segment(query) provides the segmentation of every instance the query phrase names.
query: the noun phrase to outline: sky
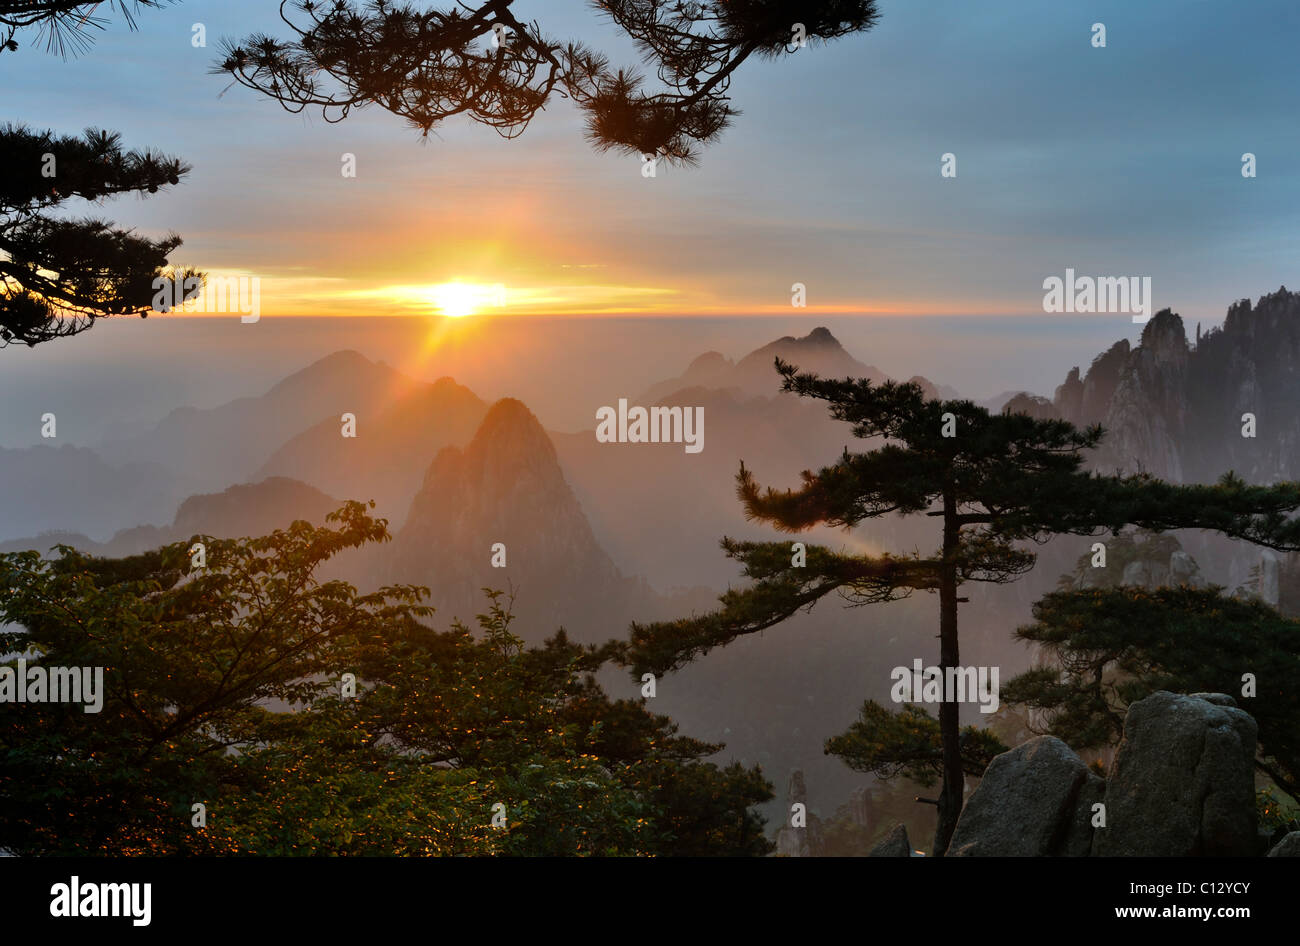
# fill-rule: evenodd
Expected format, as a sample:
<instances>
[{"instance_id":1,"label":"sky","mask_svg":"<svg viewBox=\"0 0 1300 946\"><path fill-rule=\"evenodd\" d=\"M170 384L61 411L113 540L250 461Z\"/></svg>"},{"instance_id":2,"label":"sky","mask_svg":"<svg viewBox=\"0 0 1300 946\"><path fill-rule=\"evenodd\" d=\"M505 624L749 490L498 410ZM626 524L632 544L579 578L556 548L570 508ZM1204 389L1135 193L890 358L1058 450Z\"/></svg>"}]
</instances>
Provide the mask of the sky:
<instances>
[{"instance_id":1,"label":"sky","mask_svg":"<svg viewBox=\"0 0 1300 946\"><path fill-rule=\"evenodd\" d=\"M90 50L67 63L31 43L0 61L4 118L67 133L91 124L119 130L128 146L162 148L194 165L183 184L145 200L117 199L95 211L146 233L179 232L186 242L171 260L210 272L258 277L263 316L427 314L441 303L434 286L457 282L506 290L479 303L512 314L750 315L791 313L791 286L807 286L807 308L796 314L1043 315L1043 279L1065 272L1151 276L1156 309L1170 306L1190 320L1220 321L1229 303L1294 283L1300 155L1293 45L1300 9L1292 0L1243 0L1230 6L1194 0L988 0L883 1L876 29L779 58L745 63L731 89L740 116L694 168L665 168L645 179L638 157L595 152L584 139L581 118L567 102L555 101L518 140L508 141L466 120L451 120L426 140L396 117L373 106L333 125L312 114L295 115L211 72L219 40L265 30L284 37L273 0L187 0L169 8L142 11L134 34L115 16ZM554 36L580 38L632 66L636 51L583 0L535 0L516 8ZM1256 154L1258 177L1242 178L1241 155ZM944 153L956 155L957 177L939 175ZM342 154L356 155L357 177L340 174ZM1106 24L1106 48L1091 45L1096 22ZM1124 332L1124 315L1091 315ZM205 26L206 48L191 45L195 23Z\"/></svg>"}]
</instances>

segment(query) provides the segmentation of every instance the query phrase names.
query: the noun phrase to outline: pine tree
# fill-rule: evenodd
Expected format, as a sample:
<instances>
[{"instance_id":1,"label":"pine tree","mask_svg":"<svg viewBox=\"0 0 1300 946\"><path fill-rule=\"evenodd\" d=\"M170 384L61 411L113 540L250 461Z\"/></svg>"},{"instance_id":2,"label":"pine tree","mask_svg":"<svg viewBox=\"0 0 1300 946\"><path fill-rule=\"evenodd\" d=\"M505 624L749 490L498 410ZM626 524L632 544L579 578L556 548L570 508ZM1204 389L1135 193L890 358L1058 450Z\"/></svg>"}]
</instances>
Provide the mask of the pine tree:
<instances>
[{"instance_id":1,"label":"pine tree","mask_svg":"<svg viewBox=\"0 0 1300 946\"><path fill-rule=\"evenodd\" d=\"M1042 728L1078 749L1112 747L1121 739L1127 706L1159 690L1184 693L1221 692L1234 696L1259 726L1259 752L1255 766L1284 791L1300 802L1300 690L1293 684L1300 672L1300 621L1287 618L1261 601L1226 597L1220 588L1145 588L1121 587L1054 591L1033 605L1034 622L1017 629L1016 638L1040 646L1051 661L1015 677L1003 689L1004 700L1036 710Z\"/></svg>"},{"instance_id":2,"label":"pine tree","mask_svg":"<svg viewBox=\"0 0 1300 946\"><path fill-rule=\"evenodd\" d=\"M90 29L104 29L108 18L98 14L101 8L116 9L132 29L135 25L134 13L142 8L158 7L171 0L60 0L0 0L0 51L17 51L19 44L15 38L21 29L33 28L44 33L47 51L67 56L86 49L90 44Z\"/></svg>"},{"instance_id":3,"label":"pine tree","mask_svg":"<svg viewBox=\"0 0 1300 946\"><path fill-rule=\"evenodd\" d=\"M969 401L927 399L917 383L825 380L776 359L784 391L828 402L831 417L851 424L855 438L880 438L880 445L864 454L845 451L838 461L816 473L805 472L799 490L763 490L742 462L736 490L748 516L791 534L822 524L848 529L881 515L924 515L940 519L940 547L930 557L851 554L807 544L804 556L793 555L790 544L722 541L725 554L741 563L753 587L724 593L719 610L699 617L648 625L634 624L624 657L636 675L672 670L717 646L777 624L834 591L854 605L895 600L921 590L939 594L940 673L960 665L958 626L959 586L968 582L1011 582L1031 568L1036 556L1021 544L1060 533L1093 534L1131 524L1150 529L1205 528L1279 549L1300 549L1300 523L1286 517L1300 506L1300 483L1253 488L1230 474L1215 485L1173 486L1146 475L1104 476L1083 470L1086 455L1104 436L1099 425L1081 431L1068 422L1011 412L995 414ZM943 777L934 854L945 853L962 804L964 763L957 705L948 693L939 710Z\"/></svg>"},{"instance_id":4,"label":"pine tree","mask_svg":"<svg viewBox=\"0 0 1300 946\"><path fill-rule=\"evenodd\" d=\"M688 163L696 158L696 146L714 140L734 115L727 92L734 72L750 57L774 57L799 51L801 47L872 29L879 17L875 0L601 0L598 10L631 38L660 82L660 92L644 91L645 79L634 70L612 69L606 57L575 42L562 43L545 36L536 22L524 23L513 14L514 0L496 0L429 10L410 3L299 0L297 18L285 17L295 36L287 42L260 33L227 45L217 71L277 101L290 112L319 107L328 120L341 120L355 108L375 104L403 118L426 135L444 119L462 114L509 137L518 136L555 95L572 99L586 113L589 137L597 147Z\"/></svg>"},{"instance_id":5,"label":"pine tree","mask_svg":"<svg viewBox=\"0 0 1300 946\"><path fill-rule=\"evenodd\" d=\"M99 318L128 314L148 315L158 294L155 279L202 278L193 270L176 273L167 267L167 256L183 243L175 233L153 240L95 218L72 219L54 214L74 199L92 202L127 193L151 194L178 182L191 168L178 159L150 151L124 150L119 134L92 128L80 136L58 135L10 125L0 128L0 163L7 169L0 181L0 332L0 347L20 342L30 346L86 330Z\"/></svg>"}]
</instances>

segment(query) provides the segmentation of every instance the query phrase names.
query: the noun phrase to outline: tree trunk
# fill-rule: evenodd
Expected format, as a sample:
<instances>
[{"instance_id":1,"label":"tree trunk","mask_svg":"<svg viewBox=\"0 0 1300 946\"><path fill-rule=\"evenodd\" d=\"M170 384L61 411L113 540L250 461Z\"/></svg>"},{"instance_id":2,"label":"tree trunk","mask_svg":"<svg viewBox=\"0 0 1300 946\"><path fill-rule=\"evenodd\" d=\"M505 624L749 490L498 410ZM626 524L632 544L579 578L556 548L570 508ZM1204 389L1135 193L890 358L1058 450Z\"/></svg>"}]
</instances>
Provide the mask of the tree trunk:
<instances>
[{"instance_id":1,"label":"tree trunk","mask_svg":"<svg viewBox=\"0 0 1300 946\"><path fill-rule=\"evenodd\" d=\"M947 691L948 667L958 667L960 661L958 640L957 557L960 533L954 492L949 487L944 494L943 560L940 573L940 640L941 646L940 667L944 688L944 700L939 707L939 720L942 745L943 776L938 808L938 822L933 848L933 856L943 856L947 850L963 803L964 782L959 740L960 736L959 705Z\"/></svg>"}]
</instances>

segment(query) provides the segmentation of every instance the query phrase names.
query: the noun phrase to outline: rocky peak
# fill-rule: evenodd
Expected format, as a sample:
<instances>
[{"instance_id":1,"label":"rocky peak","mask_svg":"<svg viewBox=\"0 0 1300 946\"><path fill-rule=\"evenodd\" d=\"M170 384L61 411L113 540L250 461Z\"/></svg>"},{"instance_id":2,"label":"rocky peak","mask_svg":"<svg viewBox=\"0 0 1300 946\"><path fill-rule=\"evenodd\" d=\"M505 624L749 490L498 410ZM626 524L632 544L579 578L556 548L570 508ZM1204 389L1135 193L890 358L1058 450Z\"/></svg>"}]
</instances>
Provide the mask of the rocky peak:
<instances>
[{"instance_id":1,"label":"rocky peak","mask_svg":"<svg viewBox=\"0 0 1300 946\"><path fill-rule=\"evenodd\" d=\"M1277 292L1263 295L1253 307L1249 299L1239 300L1229 308L1223 329L1225 335L1248 338L1267 333L1272 334L1281 333L1293 337L1300 320L1300 293L1291 293L1283 285Z\"/></svg>"},{"instance_id":2,"label":"rocky peak","mask_svg":"<svg viewBox=\"0 0 1300 946\"><path fill-rule=\"evenodd\" d=\"M492 462L508 466L523 464L530 468L552 473L558 473L558 466L554 463L556 455L553 444L538 419L521 401L510 397L498 401L490 407L473 439L466 449L466 456L477 462L487 463Z\"/></svg>"},{"instance_id":3,"label":"rocky peak","mask_svg":"<svg viewBox=\"0 0 1300 946\"><path fill-rule=\"evenodd\" d=\"M808 810L806 786L802 770L796 770L790 775L784 812L785 825L777 833L775 856L798 857L813 857L822 856L824 849L824 839L820 820ZM800 819L799 827L794 824L796 816ZM797 815L795 805L802 806Z\"/></svg>"},{"instance_id":4,"label":"rocky peak","mask_svg":"<svg viewBox=\"0 0 1300 946\"><path fill-rule=\"evenodd\" d=\"M1223 327L1199 332L1195 346L1189 346L1182 319L1168 308L1160 311L1144 327L1139 345L1131 350L1122 340L1094 361L1080 387L1076 371L1057 389L1055 403L1060 414L1076 424L1102 423L1109 433L1094 461L1100 469L1144 470L1164 478L1185 482L1212 482L1230 469L1252 482L1265 483L1300 477L1300 416L1277 407L1300 399L1300 295L1282 288L1255 301L1241 300L1229 307ZM1247 413L1256 419L1256 435L1242 436Z\"/></svg>"},{"instance_id":5,"label":"rocky peak","mask_svg":"<svg viewBox=\"0 0 1300 946\"><path fill-rule=\"evenodd\" d=\"M1183 320L1169 309L1164 309L1159 312L1146 323L1141 336L1140 349L1153 355L1157 364L1185 364L1189 352Z\"/></svg>"},{"instance_id":6,"label":"rocky peak","mask_svg":"<svg viewBox=\"0 0 1300 946\"><path fill-rule=\"evenodd\" d=\"M1053 402L1057 409L1060 416L1077 424L1082 424L1081 411L1083 398L1084 384L1080 376L1080 369L1076 366L1069 371L1066 380L1054 391Z\"/></svg>"},{"instance_id":7,"label":"rocky peak","mask_svg":"<svg viewBox=\"0 0 1300 946\"><path fill-rule=\"evenodd\" d=\"M1020 392L1008 400L1003 408L1003 413L1017 413L1026 414L1037 419L1044 420L1053 419L1058 416L1054 403L1048 399L1025 392Z\"/></svg>"},{"instance_id":8,"label":"rocky peak","mask_svg":"<svg viewBox=\"0 0 1300 946\"><path fill-rule=\"evenodd\" d=\"M852 360L837 338L825 327L817 327L804 337L784 336L746 356L740 363L742 365L751 359L764 359L773 354L787 353L792 357L798 357L799 353L809 353L816 350L821 357L841 355Z\"/></svg>"},{"instance_id":9,"label":"rocky peak","mask_svg":"<svg viewBox=\"0 0 1300 946\"><path fill-rule=\"evenodd\" d=\"M521 617L520 632L538 639L565 625L582 637L602 622L621 620L640 586L623 577L599 545L560 467L552 441L535 416L521 401L507 398L493 404L466 448L444 447L431 463L404 525L384 554L379 577L382 582L412 583L431 587L431 602L448 620L455 615L467 620L483 610L482 587L516 591L516 613ZM505 552L493 553L498 542Z\"/></svg>"}]
</instances>

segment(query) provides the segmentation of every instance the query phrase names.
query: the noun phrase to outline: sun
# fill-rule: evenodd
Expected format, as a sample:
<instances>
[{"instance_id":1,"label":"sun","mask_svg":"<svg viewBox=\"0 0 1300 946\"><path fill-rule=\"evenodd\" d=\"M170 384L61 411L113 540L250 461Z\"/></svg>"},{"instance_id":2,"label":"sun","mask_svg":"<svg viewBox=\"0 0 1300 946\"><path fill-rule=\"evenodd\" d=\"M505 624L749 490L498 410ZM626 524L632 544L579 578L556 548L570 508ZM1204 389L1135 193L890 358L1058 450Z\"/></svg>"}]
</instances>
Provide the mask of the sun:
<instances>
[{"instance_id":1,"label":"sun","mask_svg":"<svg viewBox=\"0 0 1300 946\"><path fill-rule=\"evenodd\" d=\"M459 318L475 314L485 302L489 292L488 288L474 284L458 282L449 282L431 286L430 297L442 315L453 318Z\"/></svg>"}]
</instances>

